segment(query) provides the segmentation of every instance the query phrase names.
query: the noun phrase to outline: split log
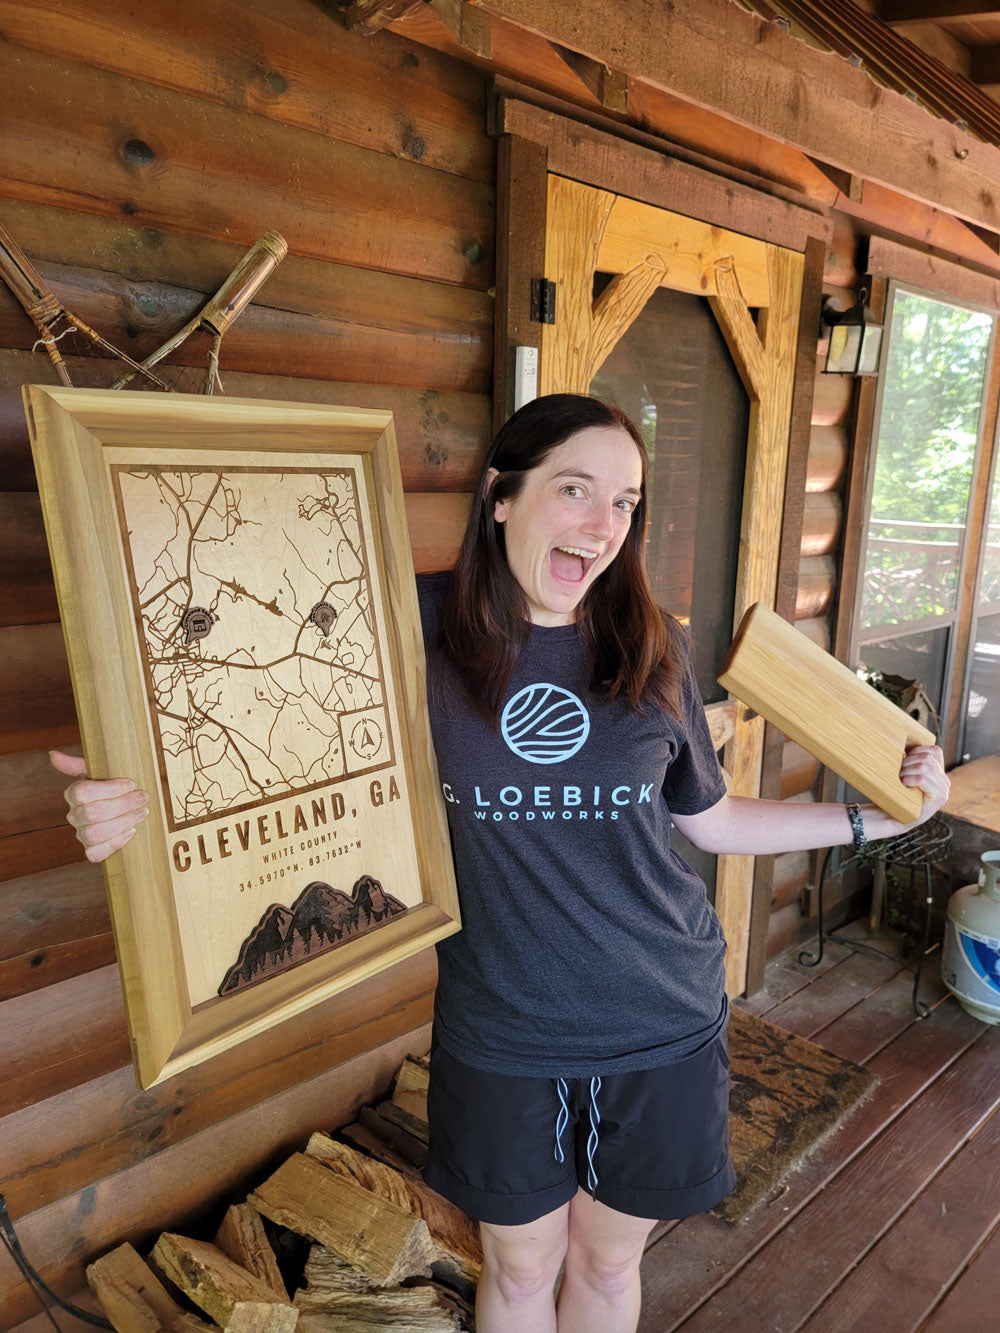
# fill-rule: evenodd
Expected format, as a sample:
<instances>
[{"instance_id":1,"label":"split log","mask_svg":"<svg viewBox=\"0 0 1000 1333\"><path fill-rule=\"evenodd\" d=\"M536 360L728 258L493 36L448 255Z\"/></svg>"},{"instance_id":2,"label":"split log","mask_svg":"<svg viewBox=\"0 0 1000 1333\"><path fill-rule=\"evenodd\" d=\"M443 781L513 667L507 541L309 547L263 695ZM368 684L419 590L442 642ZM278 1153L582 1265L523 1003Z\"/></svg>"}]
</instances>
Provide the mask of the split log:
<instances>
[{"instance_id":1,"label":"split log","mask_svg":"<svg viewBox=\"0 0 1000 1333\"><path fill-rule=\"evenodd\" d=\"M406 1178L391 1168L318 1131L310 1137L306 1152L344 1179L351 1180L381 1198L426 1221L436 1251L432 1266L434 1275L466 1291L475 1285L482 1262L482 1249L478 1226L458 1208L421 1182Z\"/></svg>"},{"instance_id":2,"label":"split log","mask_svg":"<svg viewBox=\"0 0 1000 1333\"><path fill-rule=\"evenodd\" d=\"M341 1128L338 1132L340 1137L370 1157L374 1158L411 1179L421 1179L420 1169L393 1148L387 1141L358 1121Z\"/></svg>"},{"instance_id":3,"label":"split log","mask_svg":"<svg viewBox=\"0 0 1000 1333\"><path fill-rule=\"evenodd\" d=\"M282 1300L286 1300L288 1294L281 1276L273 1249L266 1234L261 1216L251 1205L245 1203L229 1207L215 1238L215 1245L229 1258L270 1287Z\"/></svg>"},{"instance_id":4,"label":"split log","mask_svg":"<svg viewBox=\"0 0 1000 1333\"><path fill-rule=\"evenodd\" d=\"M377 1108L362 1106L359 1115L361 1125L383 1140L415 1167L422 1168L426 1163L428 1153L426 1139L419 1138L381 1113L385 1107L391 1107L391 1103L385 1102Z\"/></svg>"},{"instance_id":5,"label":"split log","mask_svg":"<svg viewBox=\"0 0 1000 1333\"><path fill-rule=\"evenodd\" d=\"M428 1127L425 1113L423 1117L392 1101L386 1101L378 1105L376 1109L381 1116L399 1127L426 1145L429 1140Z\"/></svg>"},{"instance_id":6,"label":"split log","mask_svg":"<svg viewBox=\"0 0 1000 1333\"><path fill-rule=\"evenodd\" d=\"M313 1246L305 1271L307 1287L296 1293L295 1302L300 1311L299 1333L365 1333L369 1330L391 1329L398 1333L451 1333L472 1327L471 1310L435 1284L426 1282L386 1289L368 1287L362 1276L321 1246Z\"/></svg>"},{"instance_id":7,"label":"split log","mask_svg":"<svg viewBox=\"0 0 1000 1333\"><path fill-rule=\"evenodd\" d=\"M429 1068L408 1057L402 1064L396 1078L392 1099L393 1104L425 1124L427 1120L427 1095L429 1083Z\"/></svg>"},{"instance_id":8,"label":"split log","mask_svg":"<svg viewBox=\"0 0 1000 1333\"><path fill-rule=\"evenodd\" d=\"M182 1309L171 1297L150 1268L131 1245L124 1243L87 1267L87 1280L113 1326L120 1333L158 1333L161 1329L172 1333L203 1333L215 1327Z\"/></svg>"},{"instance_id":9,"label":"split log","mask_svg":"<svg viewBox=\"0 0 1000 1333\"><path fill-rule=\"evenodd\" d=\"M353 1181L338 1176L320 1162L303 1154L295 1154L251 1194L248 1201L268 1219L320 1242L340 1258L362 1272L373 1286L392 1286L411 1276L428 1276L435 1251L425 1220L415 1218L400 1206L382 1199Z\"/></svg>"},{"instance_id":10,"label":"split log","mask_svg":"<svg viewBox=\"0 0 1000 1333\"><path fill-rule=\"evenodd\" d=\"M270 1287L235 1263L214 1246L170 1233L162 1233L154 1248L153 1257L164 1272L180 1289L221 1326L235 1333L292 1333L297 1324L298 1312L293 1306L278 1298Z\"/></svg>"}]
</instances>

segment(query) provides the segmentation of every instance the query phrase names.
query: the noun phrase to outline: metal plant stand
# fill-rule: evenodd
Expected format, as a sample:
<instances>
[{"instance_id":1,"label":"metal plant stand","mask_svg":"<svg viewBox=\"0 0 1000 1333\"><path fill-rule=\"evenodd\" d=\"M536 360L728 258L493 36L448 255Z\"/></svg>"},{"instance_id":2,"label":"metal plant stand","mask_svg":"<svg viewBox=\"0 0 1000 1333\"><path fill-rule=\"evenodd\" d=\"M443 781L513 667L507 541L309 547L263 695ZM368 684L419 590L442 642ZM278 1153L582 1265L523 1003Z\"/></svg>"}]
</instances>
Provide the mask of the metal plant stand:
<instances>
[{"instance_id":1,"label":"metal plant stand","mask_svg":"<svg viewBox=\"0 0 1000 1333\"><path fill-rule=\"evenodd\" d=\"M881 919L884 900L887 868L910 869L910 896L914 897L917 873L923 869L925 882L925 909L923 937L917 959L912 996L913 1009L919 1018L926 1018L931 1011L919 998L920 982L929 939L933 902L931 869L949 850L952 839L952 830L942 818L933 817L925 823L893 837L869 842L861 852L856 852L840 866L841 871L865 864L872 865L875 871L871 915L873 927L878 925ZM825 940L838 938L824 932L823 897L824 883L833 849L829 849L823 861L817 893L818 931L818 946L815 954L804 951L799 954L799 964L810 967L815 966L822 960Z\"/></svg>"}]
</instances>

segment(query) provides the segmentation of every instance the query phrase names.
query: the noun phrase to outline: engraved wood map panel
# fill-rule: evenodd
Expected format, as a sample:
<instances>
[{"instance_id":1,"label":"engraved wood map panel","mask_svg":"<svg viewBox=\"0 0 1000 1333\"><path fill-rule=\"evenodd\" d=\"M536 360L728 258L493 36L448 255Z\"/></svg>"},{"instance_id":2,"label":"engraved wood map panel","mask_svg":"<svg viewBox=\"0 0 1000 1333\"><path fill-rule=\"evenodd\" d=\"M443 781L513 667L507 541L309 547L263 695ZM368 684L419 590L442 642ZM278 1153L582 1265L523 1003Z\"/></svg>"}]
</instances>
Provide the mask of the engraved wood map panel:
<instances>
[{"instance_id":1,"label":"engraved wood map panel","mask_svg":"<svg viewBox=\"0 0 1000 1333\"><path fill-rule=\"evenodd\" d=\"M348 773L373 770L392 762L392 737L387 723L380 646L375 632L370 579L353 470L274 473L270 470L131 469L118 465L114 471L119 508L128 532L131 582L172 828L185 828L216 815L321 786Z\"/></svg>"},{"instance_id":2,"label":"engraved wood map panel","mask_svg":"<svg viewBox=\"0 0 1000 1333\"><path fill-rule=\"evenodd\" d=\"M376 926L418 902L400 886L416 881L405 779L396 751L397 728L364 472L355 459L325 457L318 467L183 462L183 450L154 467L121 460L109 464L161 784L191 1004L232 992Z\"/></svg>"}]
</instances>

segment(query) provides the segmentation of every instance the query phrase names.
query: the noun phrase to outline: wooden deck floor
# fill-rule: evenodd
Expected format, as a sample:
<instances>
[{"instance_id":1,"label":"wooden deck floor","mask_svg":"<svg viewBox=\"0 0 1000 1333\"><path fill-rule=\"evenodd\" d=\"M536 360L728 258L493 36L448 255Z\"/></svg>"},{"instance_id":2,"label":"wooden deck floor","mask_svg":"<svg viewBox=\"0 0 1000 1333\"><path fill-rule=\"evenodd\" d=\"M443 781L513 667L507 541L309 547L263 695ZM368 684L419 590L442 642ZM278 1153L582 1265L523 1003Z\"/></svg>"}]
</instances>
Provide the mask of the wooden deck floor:
<instances>
[{"instance_id":1,"label":"wooden deck floor","mask_svg":"<svg viewBox=\"0 0 1000 1333\"><path fill-rule=\"evenodd\" d=\"M769 964L766 989L745 1005L760 1015L878 1073L882 1080L874 1095L780 1183L770 1198L743 1222L732 1227L706 1214L663 1227L644 1256L641 1333L794 1333L959 1333L1000 1330L1000 1028L979 1024L963 1011L941 986L935 953L926 962L920 996L935 1007L927 1020L917 1021L911 1006L912 975L896 957L880 957L832 943L818 968L802 968L796 950ZM856 942L868 941L867 929L859 921L838 934ZM869 942L893 953L895 936Z\"/></svg>"}]
</instances>

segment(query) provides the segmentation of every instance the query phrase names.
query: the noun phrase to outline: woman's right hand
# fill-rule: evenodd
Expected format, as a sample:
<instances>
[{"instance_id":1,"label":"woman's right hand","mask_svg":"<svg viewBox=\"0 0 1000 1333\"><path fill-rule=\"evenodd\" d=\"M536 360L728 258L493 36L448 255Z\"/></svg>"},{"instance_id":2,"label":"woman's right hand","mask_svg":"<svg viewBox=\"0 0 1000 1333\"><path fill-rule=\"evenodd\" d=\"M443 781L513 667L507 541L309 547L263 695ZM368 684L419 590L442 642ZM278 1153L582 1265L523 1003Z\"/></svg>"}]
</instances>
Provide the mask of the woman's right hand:
<instances>
[{"instance_id":1,"label":"woman's right hand","mask_svg":"<svg viewBox=\"0 0 1000 1333\"><path fill-rule=\"evenodd\" d=\"M76 837L83 845L87 859L93 862L101 862L118 850L133 836L136 827L149 813L148 796L129 779L92 780L87 777L85 762L82 758L54 750L50 752L50 761L57 772L75 778L63 793L69 808L66 820L76 829Z\"/></svg>"}]
</instances>

